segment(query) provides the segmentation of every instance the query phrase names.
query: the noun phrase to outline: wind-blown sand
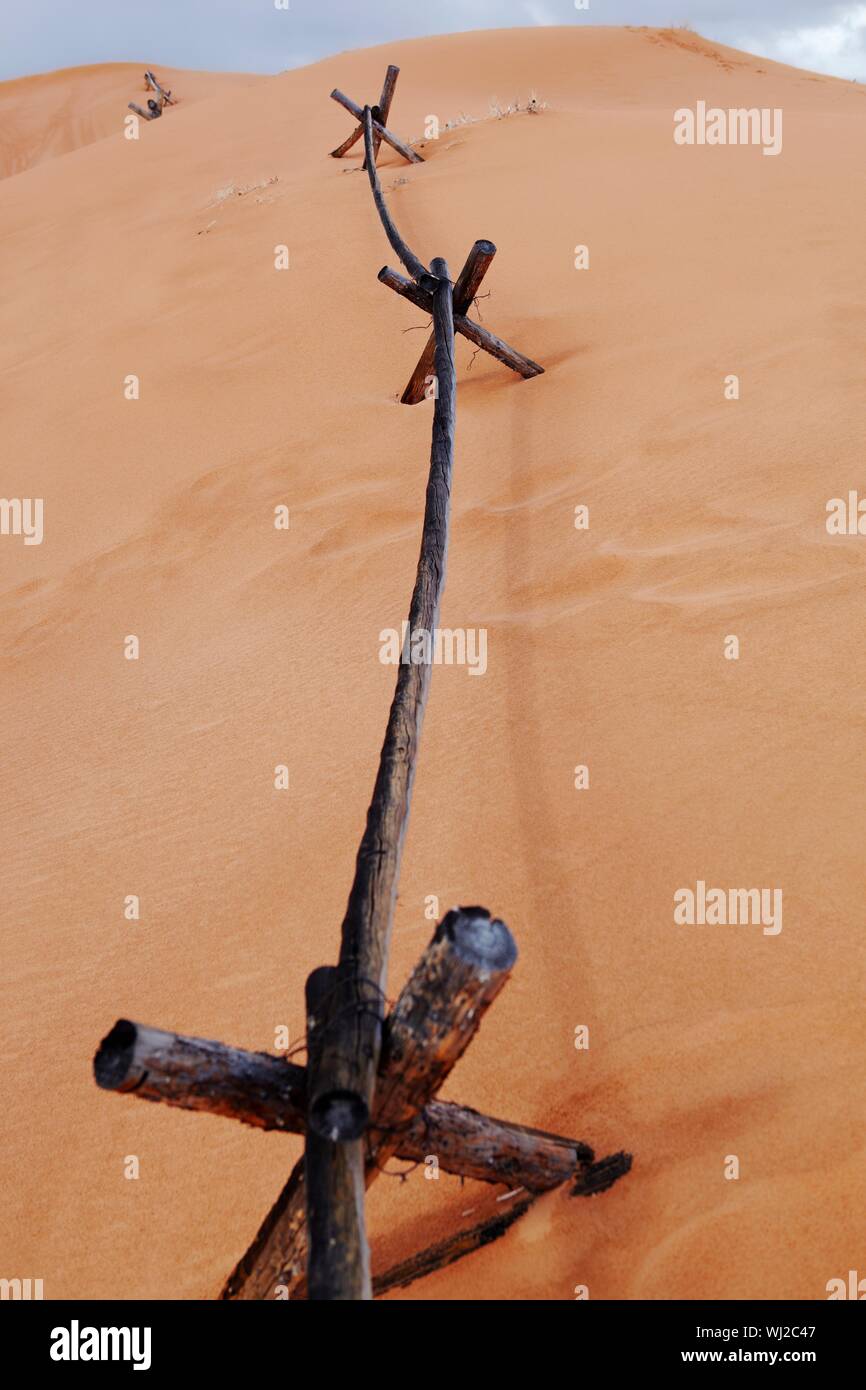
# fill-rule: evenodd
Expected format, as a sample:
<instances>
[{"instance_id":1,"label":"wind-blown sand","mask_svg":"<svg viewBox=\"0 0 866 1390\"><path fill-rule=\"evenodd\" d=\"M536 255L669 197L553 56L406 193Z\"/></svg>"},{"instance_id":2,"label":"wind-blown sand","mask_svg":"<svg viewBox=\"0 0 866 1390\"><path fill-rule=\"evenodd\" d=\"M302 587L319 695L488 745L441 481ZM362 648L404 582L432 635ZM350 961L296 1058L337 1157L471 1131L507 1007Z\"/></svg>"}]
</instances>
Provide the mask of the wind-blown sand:
<instances>
[{"instance_id":1,"label":"wind-blown sand","mask_svg":"<svg viewBox=\"0 0 866 1390\"><path fill-rule=\"evenodd\" d=\"M1 1275L44 1278L46 1298L214 1297L300 1154L302 1142L97 1091L91 1055L117 1016L270 1051L278 1024L301 1036L305 974L333 958L395 675L378 661L378 633L404 619L417 556L431 410L396 403L426 336L422 315L375 281L389 253L360 167L361 146L341 163L325 157L352 127L329 90L375 100L388 61L402 66L391 126L417 138L430 112L444 120L536 93L549 109L444 131L415 168L385 154L382 180L399 228L422 258L444 253L455 275L475 237L497 242L483 321L548 369L526 384L461 341L454 513L443 625L488 629L488 674L434 670L395 926L389 991L395 995L430 934L423 901L485 903L510 923L522 952L512 980L444 1091L446 1098L635 1154L633 1173L598 1200L549 1194L499 1242L398 1295L418 1299L570 1299L579 1283L595 1298L824 1298L827 1280L862 1264L863 1108L864 539L827 536L825 502L863 484L864 88L752 58L682 33L605 29L484 32L351 53L207 98L198 75L163 70L185 104L125 141L126 65L85 70L97 120L89 131L57 102L70 73L16 83L20 149L2 145L6 172L43 161L2 181L4 496L45 498L45 543L2 537L4 961ZM496 1190L414 1172L406 1183L380 1178L368 1202L377 1270L495 1209ZM784 152L674 146L672 112L696 103L784 108ZM784 889L784 928L674 926L673 893L696 884ZM125 895L141 895L141 921L124 920ZM590 245L591 270L573 269L575 244ZM290 767L290 791L273 790L275 764ZM574 790L574 765L590 766L590 790ZM274 271L274 246L286 243L292 269ZM727 374L740 375L741 400L723 399ZM292 512L287 534L271 524L279 502ZM590 506L590 531L573 529L578 503ZM741 639L740 660L723 659L727 634ZM135 633L141 660L124 660L124 636ZM740 1180L724 1180L725 1156L739 1156ZM590 1026L590 1051L572 1045L578 1024ZM141 400L124 400L124 377L135 373ZM124 1156L135 1154L142 1176L124 1179Z\"/></svg>"}]
</instances>

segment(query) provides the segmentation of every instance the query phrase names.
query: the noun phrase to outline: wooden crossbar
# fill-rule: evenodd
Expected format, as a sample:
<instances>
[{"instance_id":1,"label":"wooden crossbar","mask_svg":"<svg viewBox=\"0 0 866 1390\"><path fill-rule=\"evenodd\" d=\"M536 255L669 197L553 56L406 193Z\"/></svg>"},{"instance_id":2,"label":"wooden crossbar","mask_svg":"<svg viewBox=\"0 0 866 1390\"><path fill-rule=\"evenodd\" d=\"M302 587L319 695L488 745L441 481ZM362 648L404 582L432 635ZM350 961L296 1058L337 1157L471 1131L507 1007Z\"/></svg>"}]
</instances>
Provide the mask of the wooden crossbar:
<instances>
[{"instance_id":1,"label":"wooden crossbar","mask_svg":"<svg viewBox=\"0 0 866 1390\"><path fill-rule=\"evenodd\" d=\"M405 241L399 232L390 214L382 191L373 153L374 125L371 108L365 106L363 114L367 172L373 199L388 241L402 263L416 280L423 281L430 276L430 272ZM427 289L428 294L435 285L431 278L431 284ZM431 315L433 312L433 306L431 297Z\"/></svg>"},{"instance_id":2,"label":"wooden crossbar","mask_svg":"<svg viewBox=\"0 0 866 1390\"><path fill-rule=\"evenodd\" d=\"M278 1056L231 1047L219 1042L172 1033L120 1019L102 1041L94 1062L94 1078L100 1088L151 1102L228 1119L265 1131L301 1134L306 1132L307 1070ZM431 1100L401 1132L395 1158L416 1165L432 1155L442 1170L458 1177L541 1192L561 1184L595 1159L592 1148L582 1141L494 1118L453 1102ZM388 1043L390 1019L386 1019L379 1078L395 1060Z\"/></svg>"}]
</instances>

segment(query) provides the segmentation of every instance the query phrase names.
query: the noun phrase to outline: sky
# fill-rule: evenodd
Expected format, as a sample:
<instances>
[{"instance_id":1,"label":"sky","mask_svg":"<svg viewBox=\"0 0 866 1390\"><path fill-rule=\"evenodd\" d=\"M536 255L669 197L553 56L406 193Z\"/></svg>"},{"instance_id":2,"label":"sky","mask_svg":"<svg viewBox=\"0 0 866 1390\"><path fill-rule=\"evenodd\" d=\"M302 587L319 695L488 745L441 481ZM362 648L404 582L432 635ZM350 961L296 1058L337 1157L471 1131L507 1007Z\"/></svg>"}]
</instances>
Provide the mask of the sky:
<instances>
[{"instance_id":1,"label":"sky","mask_svg":"<svg viewBox=\"0 0 866 1390\"><path fill-rule=\"evenodd\" d=\"M113 61L152 62L174 67L271 73L315 61L332 53L412 37L474 29L545 25L622 24L665 26L685 23L709 38L783 62L866 82L866 0L589 0L587 9L576 8L588 0L314 0L0 0L0 80L61 67Z\"/></svg>"}]
</instances>

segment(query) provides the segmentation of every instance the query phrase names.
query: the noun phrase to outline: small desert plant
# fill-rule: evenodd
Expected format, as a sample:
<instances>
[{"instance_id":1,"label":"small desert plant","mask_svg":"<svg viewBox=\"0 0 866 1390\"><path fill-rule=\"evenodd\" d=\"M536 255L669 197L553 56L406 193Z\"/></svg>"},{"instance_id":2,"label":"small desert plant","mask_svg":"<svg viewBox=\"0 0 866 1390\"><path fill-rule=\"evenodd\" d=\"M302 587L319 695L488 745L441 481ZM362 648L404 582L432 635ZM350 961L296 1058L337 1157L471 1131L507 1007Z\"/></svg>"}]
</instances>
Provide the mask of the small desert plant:
<instances>
[{"instance_id":1,"label":"small desert plant","mask_svg":"<svg viewBox=\"0 0 866 1390\"><path fill-rule=\"evenodd\" d=\"M519 99L515 99L505 107L501 106L496 97L491 99L489 107L489 118L499 119L518 114L536 114L547 109L547 103L539 98L533 90L526 102L522 103Z\"/></svg>"},{"instance_id":2,"label":"small desert plant","mask_svg":"<svg viewBox=\"0 0 866 1390\"><path fill-rule=\"evenodd\" d=\"M517 98L503 107L495 96L490 99L487 115L479 117L468 114L462 111L455 117L449 117L441 127L442 132L448 132L489 119L502 119L519 114L538 114L548 109L548 103L539 98L533 89L525 103ZM423 144L430 138L429 133L424 137L412 142Z\"/></svg>"}]
</instances>

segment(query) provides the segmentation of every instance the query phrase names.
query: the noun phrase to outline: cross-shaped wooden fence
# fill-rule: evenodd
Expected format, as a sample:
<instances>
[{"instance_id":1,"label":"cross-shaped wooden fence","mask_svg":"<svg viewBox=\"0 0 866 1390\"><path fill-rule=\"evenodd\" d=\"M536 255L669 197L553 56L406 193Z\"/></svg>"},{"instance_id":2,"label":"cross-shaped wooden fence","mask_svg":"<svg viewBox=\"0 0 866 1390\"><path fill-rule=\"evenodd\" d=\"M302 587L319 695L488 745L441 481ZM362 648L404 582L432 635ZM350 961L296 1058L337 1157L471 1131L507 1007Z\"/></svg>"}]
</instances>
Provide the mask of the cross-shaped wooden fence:
<instances>
[{"instance_id":1,"label":"cross-shaped wooden fence","mask_svg":"<svg viewBox=\"0 0 866 1390\"><path fill-rule=\"evenodd\" d=\"M313 970L306 984L306 1069L287 1060L119 1021L102 1042L94 1062L95 1079L102 1088L239 1120L252 1126L305 1134L305 1152L221 1294L222 1299L367 1300L451 1263L495 1238L524 1213L540 1193L568 1182L573 1195L595 1195L609 1187L632 1166L630 1155L620 1152L598 1162L586 1143L489 1117L434 1098L512 971L518 952L508 927L482 907L457 907L446 914L387 1018L385 1008L387 962L401 856L432 662L431 641L413 642L435 635L445 574L456 418L455 329L527 378L544 370L465 317L496 248L488 241L476 242L455 285L439 256L426 267L401 237L385 204L376 168L377 138L395 144L385 125L398 69L389 67L380 103L383 120L334 93L361 121L369 183L384 230L410 281L386 268L378 278L432 314L433 332L402 399L422 400L431 381L434 401L431 452L420 552L409 614L408 633L342 929L338 963ZM510 1187L511 1206L373 1278L365 1229L364 1192L392 1156L419 1163L433 1161L445 1171ZM358 132L334 153L346 152Z\"/></svg>"},{"instance_id":2,"label":"cross-shaped wooden fence","mask_svg":"<svg viewBox=\"0 0 866 1390\"><path fill-rule=\"evenodd\" d=\"M373 153L374 161L383 140L388 144L409 163L422 163L423 157L387 129L387 122L400 68L389 64L378 105L371 108L373 120ZM331 92L331 99L339 103L357 119L358 125L342 144L331 152L332 157L341 158L364 134L364 109L336 88ZM367 166L366 151L363 168Z\"/></svg>"},{"instance_id":3,"label":"cross-shaped wooden fence","mask_svg":"<svg viewBox=\"0 0 866 1390\"><path fill-rule=\"evenodd\" d=\"M149 99L147 111L132 101L128 102L128 108L132 110L140 117L148 121L159 118L165 105L172 105L177 104L177 100L172 96L172 92L163 88L152 71L148 69L144 74L146 90L154 90L157 94L157 99Z\"/></svg>"}]
</instances>

